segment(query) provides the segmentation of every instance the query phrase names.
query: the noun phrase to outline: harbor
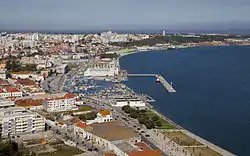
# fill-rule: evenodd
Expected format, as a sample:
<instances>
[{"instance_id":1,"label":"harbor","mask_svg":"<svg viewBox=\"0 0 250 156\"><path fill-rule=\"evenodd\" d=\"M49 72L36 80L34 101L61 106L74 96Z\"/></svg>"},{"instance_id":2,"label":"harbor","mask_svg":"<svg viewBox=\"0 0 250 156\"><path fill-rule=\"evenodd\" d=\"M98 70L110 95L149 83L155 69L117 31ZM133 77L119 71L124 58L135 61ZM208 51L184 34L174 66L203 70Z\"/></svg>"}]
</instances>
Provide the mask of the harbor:
<instances>
[{"instance_id":1,"label":"harbor","mask_svg":"<svg viewBox=\"0 0 250 156\"><path fill-rule=\"evenodd\" d=\"M142 76L143 77L148 77L152 76L156 77L156 81L161 83L166 89L168 92L173 93L177 91L173 88L172 83L169 83L162 75L158 74L127 74L128 78L130 76L138 77Z\"/></svg>"}]
</instances>

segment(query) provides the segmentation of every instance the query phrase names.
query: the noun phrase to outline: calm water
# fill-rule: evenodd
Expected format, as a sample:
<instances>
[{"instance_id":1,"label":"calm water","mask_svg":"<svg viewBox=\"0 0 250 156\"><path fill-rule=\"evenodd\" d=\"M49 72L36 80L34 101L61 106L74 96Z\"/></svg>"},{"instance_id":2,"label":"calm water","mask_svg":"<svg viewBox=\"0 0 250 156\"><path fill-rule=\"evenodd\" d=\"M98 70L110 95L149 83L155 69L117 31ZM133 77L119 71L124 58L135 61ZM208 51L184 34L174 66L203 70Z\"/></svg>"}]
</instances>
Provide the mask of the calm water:
<instances>
[{"instance_id":1,"label":"calm water","mask_svg":"<svg viewBox=\"0 0 250 156\"><path fill-rule=\"evenodd\" d=\"M156 100L154 104L155 108L165 115L182 126L190 130L196 134L238 155L246 156L250 155L250 124L250 47L237 46L233 47L207 47L195 48L163 52L147 52L130 55L123 57L120 61L122 69L128 70L128 73L161 73L168 81L172 81L178 93L169 93L159 84L155 83L155 78L151 77L130 77L127 85L138 92L148 94Z\"/></svg>"}]
</instances>

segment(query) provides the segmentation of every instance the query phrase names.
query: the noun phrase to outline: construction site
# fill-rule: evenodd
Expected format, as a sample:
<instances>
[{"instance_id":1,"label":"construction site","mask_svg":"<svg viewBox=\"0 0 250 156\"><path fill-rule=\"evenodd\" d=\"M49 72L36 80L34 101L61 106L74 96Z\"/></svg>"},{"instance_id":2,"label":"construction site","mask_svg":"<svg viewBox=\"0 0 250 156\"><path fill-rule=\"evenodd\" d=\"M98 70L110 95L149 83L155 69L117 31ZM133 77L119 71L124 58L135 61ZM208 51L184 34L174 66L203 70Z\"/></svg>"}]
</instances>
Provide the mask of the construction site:
<instances>
[{"instance_id":1,"label":"construction site","mask_svg":"<svg viewBox=\"0 0 250 156\"><path fill-rule=\"evenodd\" d=\"M42 156L58 156L77 155L85 152L75 147L76 145L73 143L69 141L66 141L65 138L60 137L60 135L54 132L50 131L45 131L47 132L43 132L34 134L23 135L15 138L15 139L19 144L19 145L23 146L30 151L32 151L36 153L37 155Z\"/></svg>"}]
</instances>

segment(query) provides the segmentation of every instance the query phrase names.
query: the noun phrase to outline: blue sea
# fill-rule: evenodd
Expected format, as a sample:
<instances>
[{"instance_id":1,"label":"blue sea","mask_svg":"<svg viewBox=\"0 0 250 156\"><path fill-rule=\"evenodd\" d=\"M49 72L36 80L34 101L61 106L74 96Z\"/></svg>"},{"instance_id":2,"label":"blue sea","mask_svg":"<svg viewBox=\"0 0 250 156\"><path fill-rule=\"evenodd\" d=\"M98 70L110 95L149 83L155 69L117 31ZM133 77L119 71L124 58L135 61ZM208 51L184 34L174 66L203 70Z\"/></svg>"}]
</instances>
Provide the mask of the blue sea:
<instances>
[{"instance_id":1,"label":"blue sea","mask_svg":"<svg viewBox=\"0 0 250 156\"><path fill-rule=\"evenodd\" d=\"M176 93L168 93L162 85L156 83L154 77L130 77L126 84L137 92L149 94L157 101L153 104L156 109L183 127L213 143L235 154L242 156L250 156L250 146L250 46L231 46L229 47L203 47L169 51L156 51L139 53L126 56L120 59L121 68L126 70L130 73L161 73L169 82L173 82Z\"/></svg>"}]
</instances>

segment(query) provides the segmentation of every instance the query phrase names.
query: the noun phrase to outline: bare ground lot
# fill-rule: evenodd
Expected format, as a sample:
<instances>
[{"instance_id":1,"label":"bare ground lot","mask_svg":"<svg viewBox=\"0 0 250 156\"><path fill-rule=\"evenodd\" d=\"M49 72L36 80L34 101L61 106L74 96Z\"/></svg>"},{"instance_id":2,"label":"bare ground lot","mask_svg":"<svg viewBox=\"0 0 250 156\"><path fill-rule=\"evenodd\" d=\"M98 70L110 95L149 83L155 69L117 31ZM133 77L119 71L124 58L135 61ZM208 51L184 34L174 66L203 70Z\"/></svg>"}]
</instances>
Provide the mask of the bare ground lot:
<instances>
[{"instance_id":1,"label":"bare ground lot","mask_svg":"<svg viewBox=\"0 0 250 156\"><path fill-rule=\"evenodd\" d=\"M213 150L209 148L205 147L194 147L196 148L188 147L190 148L185 148L192 153L193 153L198 156L220 156L222 155Z\"/></svg>"},{"instance_id":2,"label":"bare ground lot","mask_svg":"<svg viewBox=\"0 0 250 156\"><path fill-rule=\"evenodd\" d=\"M191 146L202 145L201 143L194 139L179 131L175 131L171 132L164 132L163 134L165 135L172 140L178 144L182 146Z\"/></svg>"}]
</instances>

